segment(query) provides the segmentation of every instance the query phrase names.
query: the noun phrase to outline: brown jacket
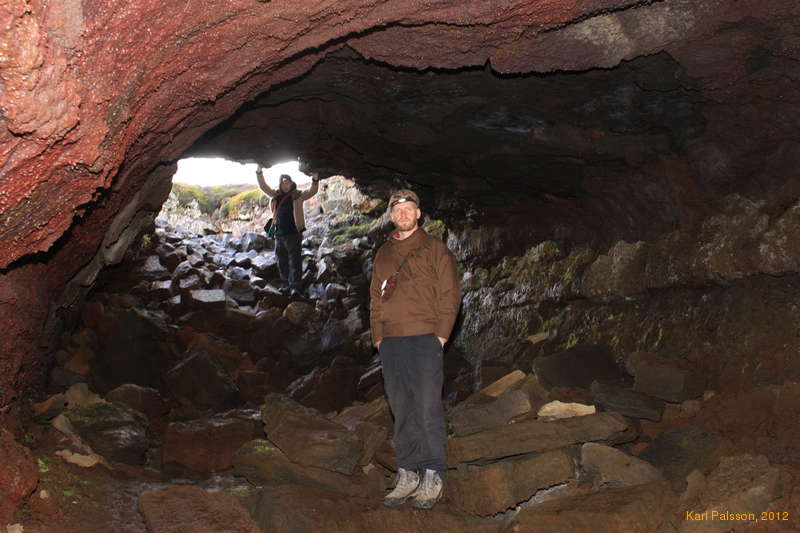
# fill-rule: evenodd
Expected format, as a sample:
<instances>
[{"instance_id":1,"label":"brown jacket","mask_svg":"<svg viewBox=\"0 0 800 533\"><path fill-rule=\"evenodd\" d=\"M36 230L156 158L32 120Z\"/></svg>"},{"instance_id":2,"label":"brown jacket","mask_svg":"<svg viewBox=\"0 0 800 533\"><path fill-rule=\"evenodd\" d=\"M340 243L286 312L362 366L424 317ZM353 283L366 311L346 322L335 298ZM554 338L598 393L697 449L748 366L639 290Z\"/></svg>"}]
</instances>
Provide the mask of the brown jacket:
<instances>
[{"instance_id":1,"label":"brown jacket","mask_svg":"<svg viewBox=\"0 0 800 533\"><path fill-rule=\"evenodd\" d=\"M370 320L373 345L385 337L419 335L433 333L446 340L450 335L460 306L461 292L458 271L454 256L442 241L429 235L420 228L405 240L390 238L378 251L374 259L373 272L370 288ZM396 288L388 302L381 302L380 291L382 283L394 273L404 257L410 253L412 254L401 269Z\"/></svg>"},{"instance_id":2,"label":"brown jacket","mask_svg":"<svg viewBox=\"0 0 800 533\"><path fill-rule=\"evenodd\" d=\"M312 181L311 188L301 191L296 189L292 192L293 210L295 225L300 232L306 229L305 224L303 206L304 201L312 197L317 193L319 186L318 181ZM262 191L270 197L270 209L275 217L276 197L279 191L271 188L266 183L262 174L257 173L257 177L259 185Z\"/></svg>"}]
</instances>

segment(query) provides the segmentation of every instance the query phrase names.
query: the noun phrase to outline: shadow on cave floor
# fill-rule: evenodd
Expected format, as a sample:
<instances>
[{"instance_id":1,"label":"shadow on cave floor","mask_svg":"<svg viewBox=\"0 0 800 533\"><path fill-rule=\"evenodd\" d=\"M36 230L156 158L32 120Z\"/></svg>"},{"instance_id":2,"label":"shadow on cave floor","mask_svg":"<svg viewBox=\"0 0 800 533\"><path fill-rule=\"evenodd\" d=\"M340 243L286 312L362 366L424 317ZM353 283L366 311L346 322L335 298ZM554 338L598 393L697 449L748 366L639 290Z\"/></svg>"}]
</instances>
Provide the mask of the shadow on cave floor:
<instances>
[{"instance_id":1,"label":"shadow on cave floor","mask_svg":"<svg viewBox=\"0 0 800 533\"><path fill-rule=\"evenodd\" d=\"M346 194L353 182L337 178L310 208L303 250L305 299L292 301L282 293L271 243L260 233L199 235L159 223L142 237L122 264L107 271L86 303L80 322L65 335L48 383L50 398L36 405L24 439L37 458L40 486L19 515L25 532L314 531L484 532L597 531L598 520L608 526L600 531L700 531L692 524L712 524L703 511L770 513L761 522L742 520L747 531L790 531L797 519L790 507L800 500L798 469L743 452L711 420L756 414L736 412L736 404L715 401L698 375L668 359L642 354L632 356L623 370L606 345L570 343L560 353L536 358L530 373L470 366L457 348L447 352L445 396L449 423L449 462L445 499L431 512L382 508L381 499L397 470L390 438L393 421L383 395L381 373L368 336L367 289L372 253L391 230L380 203ZM546 332L525 341L534 345L548 338ZM785 399L800 390L776 389ZM428 221L432 233L442 225Z\"/></svg>"}]
</instances>

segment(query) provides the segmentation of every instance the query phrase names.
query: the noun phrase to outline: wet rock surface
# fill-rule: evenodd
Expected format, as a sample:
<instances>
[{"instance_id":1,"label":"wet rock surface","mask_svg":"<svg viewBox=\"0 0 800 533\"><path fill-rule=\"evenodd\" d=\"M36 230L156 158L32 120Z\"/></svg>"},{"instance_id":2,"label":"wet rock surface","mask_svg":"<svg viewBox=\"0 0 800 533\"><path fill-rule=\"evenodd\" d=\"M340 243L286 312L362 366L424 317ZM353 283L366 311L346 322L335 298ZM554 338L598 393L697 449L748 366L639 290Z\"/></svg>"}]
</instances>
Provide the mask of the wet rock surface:
<instances>
[{"instance_id":1,"label":"wet rock surface","mask_svg":"<svg viewBox=\"0 0 800 533\"><path fill-rule=\"evenodd\" d=\"M384 531L386 524L419 532L438 528L504 533L548 525L556 530L581 531L600 521L619 531L677 530L687 509L704 509L719 502L763 510L793 499L776 480L796 455L792 436L798 397L796 384L766 385L744 394L706 389L719 379L703 379L711 363L677 349L665 326L642 326L641 300L615 300L614 291L572 301L579 287L511 308L493 301L484 313L500 320L524 311L550 317L543 322L530 318L536 333L479 340L470 353L463 328L471 327L469 313L445 355L445 396L451 432L445 498L425 519L409 509L387 510L379 503L395 475L391 412L382 393L379 361L374 357L367 328L365 264L380 241L351 241L348 232L380 231L386 219L376 214L333 224L349 237L335 242L321 225L310 230L306 241L306 298L293 301L281 294L277 273L255 272L260 256L228 236L198 236L159 224L135 249L84 309L81 325L63 340L53 372L53 395L36 407L41 425L50 420L70 438L43 457L66 468L81 468L125 491L125 496L94 496L112 509L127 501L126 519L104 517L133 531L170 529L191 518L172 510L192 495L169 485L199 488L196 504L212 510L208 497L238 498L261 530L320 531L333 522L342 530ZM505 264L515 283L523 283L531 265L559 279L572 271L570 284L595 254L563 252L545 243L523 259L508 258ZM110 372L109 339L99 328L122 316L137 334L127 338L153 349L145 361ZM721 461L761 447L766 458L741 460L742 470L760 468L769 473L752 486L767 497L739 500L716 489L734 474ZM62 504L33 495L25 507L38 513L27 525L47 528ZM139 287L138 268L154 265L152 250L159 256L170 286L153 291L150 279ZM745 288L734 285L731 289L701 290L691 298L734 303ZM235 516L196 513L203 527L229 528L215 519L251 527L237 511ZM494 285L484 285L487 297L505 289L503 298L523 297L499 273ZM757 294L777 294L786 284L777 280L753 283ZM221 291L225 296L212 305L191 298L191 291ZM134 433L121 415L98 416L118 405L136 421ZM574 322L582 313L596 336L578 343L587 326ZM101 397L97 388L128 379L152 384L121 383ZM488 326L506 334L520 323L498 322ZM426 226L447 237L449 229L433 219ZM70 371L82 382L56 385ZM85 409L97 413L97 428L86 422ZM72 514L69 528L80 532L81 516ZM760 430L747 437L738 419ZM484 359L480 351L490 345L498 349ZM166 259L185 247L185 258ZM69 428L55 421L76 419ZM476 302L465 299L466 313ZM724 416L739 410L741 419ZM641 493L625 490L636 484Z\"/></svg>"}]
</instances>

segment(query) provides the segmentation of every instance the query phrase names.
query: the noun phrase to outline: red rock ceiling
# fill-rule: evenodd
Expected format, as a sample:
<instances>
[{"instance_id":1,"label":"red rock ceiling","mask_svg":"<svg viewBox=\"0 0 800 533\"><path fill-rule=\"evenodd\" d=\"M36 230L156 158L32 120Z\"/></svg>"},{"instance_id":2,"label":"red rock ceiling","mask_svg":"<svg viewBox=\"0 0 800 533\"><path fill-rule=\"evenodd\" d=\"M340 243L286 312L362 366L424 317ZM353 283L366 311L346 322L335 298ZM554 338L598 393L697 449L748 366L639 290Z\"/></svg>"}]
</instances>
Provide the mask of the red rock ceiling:
<instances>
[{"instance_id":1,"label":"red rock ceiling","mask_svg":"<svg viewBox=\"0 0 800 533\"><path fill-rule=\"evenodd\" d=\"M664 182L671 188L675 214L661 218L665 225L690 209L701 209L707 195L740 190L787 196L798 181L785 168L799 159L796 139L800 48L799 8L793 0L666 0L655 2L624 0L453 1L449 0L333 1L182 0L178 2L97 0L6 0L0 4L0 198L0 316L7 334L0 344L0 409L34 380L60 319L58 308L74 304L102 266L118 260L130 235L165 198L174 164L204 134L234 115L243 104L270 90L259 102L287 92L301 97L313 90L334 104L312 107L302 101L277 107L273 117L306 117L317 130L314 137L279 135L272 151L248 152L240 147L236 156L272 159L301 144L311 166L359 170L363 153L346 153L349 145L371 146L358 136L374 134L369 127L342 128L354 113L308 71L326 55L347 46L366 59L405 69L429 69L435 79L441 69L460 69L465 83L491 100L492 84L522 74L615 67L623 60L667 52L655 59L634 61L625 69L626 83L637 83L636 65L654 80L651 90L680 91L683 107L702 101L702 120L691 114L681 125L703 124L701 133L682 137L677 149L672 136L690 126L631 132L620 145L612 142L596 117L575 114L563 129L551 115L542 134L527 141L533 152L544 157L560 150L562 156L600 169L605 159L597 154L607 149L616 161L630 161L646 143L649 157L667 157L651 174L679 175ZM457 129L439 131L424 122L393 128L399 164L413 160L415 140L462 135ZM601 196L608 183L594 178L575 186L532 181L536 193ZM224 127L255 116L242 111L193 150L235 152ZM468 190L475 175L448 175L452 160L436 171L443 185ZM323 140L318 136L321 113L343 132L339 138ZM541 92L555 98L564 75L602 81L602 73L551 75L556 84ZM668 71L652 66L659 62L681 72L680 88L668 84ZM514 162L527 145L516 143L507 155ZM401 168L373 177L390 177L419 171ZM488 60L493 82L477 79ZM522 76L520 86L534 88L541 79ZM369 76L369 63L356 64L359 76ZM384 154L375 151L373 169L383 164ZM391 101L391 86L374 84ZM439 183L432 173L419 179L423 183ZM401 80L399 70L386 73L387 79ZM546 99L535 108L541 114L548 108ZM419 99L434 111L437 101Z\"/></svg>"}]
</instances>

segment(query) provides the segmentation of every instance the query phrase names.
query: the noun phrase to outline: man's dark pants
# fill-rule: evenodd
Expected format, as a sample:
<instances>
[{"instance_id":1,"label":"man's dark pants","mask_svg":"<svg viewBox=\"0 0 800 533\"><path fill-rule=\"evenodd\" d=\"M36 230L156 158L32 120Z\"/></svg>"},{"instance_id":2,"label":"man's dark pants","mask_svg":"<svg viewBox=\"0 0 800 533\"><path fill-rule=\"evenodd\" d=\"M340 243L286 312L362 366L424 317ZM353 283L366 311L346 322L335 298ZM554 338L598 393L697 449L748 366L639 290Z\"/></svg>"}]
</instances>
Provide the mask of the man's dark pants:
<instances>
[{"instance_id":1,"label":"man's dark pants","mask_svg":"<svg viewBox=\"0 0 800 533\"><path fill-rule=\"evenodd\" d=\"M276 242L275 251L278 261L278 265L281 279L288 282L291 290L302 291L302 269L301 246L301 232L287 235L277 235L275 239Z\"/></svg>"},{"instance_id":2,"label":"man's dark pants","mask_svg":"<svg viewBox=\"0 0 800 533\"><path fill-rule=\"evenodd\" d=\"M443 358L442 347L437 337L433 333L424 335L400 337L385 337L380 344L380 357L382 364L385 389L394 418L394 441L398 466L407 469L430 469L442 472L446 469L446 429L442 399L443 371Z\"/></svg>"}]
</instances>

